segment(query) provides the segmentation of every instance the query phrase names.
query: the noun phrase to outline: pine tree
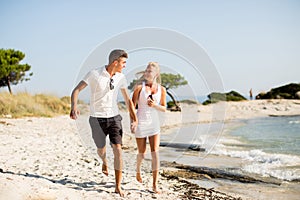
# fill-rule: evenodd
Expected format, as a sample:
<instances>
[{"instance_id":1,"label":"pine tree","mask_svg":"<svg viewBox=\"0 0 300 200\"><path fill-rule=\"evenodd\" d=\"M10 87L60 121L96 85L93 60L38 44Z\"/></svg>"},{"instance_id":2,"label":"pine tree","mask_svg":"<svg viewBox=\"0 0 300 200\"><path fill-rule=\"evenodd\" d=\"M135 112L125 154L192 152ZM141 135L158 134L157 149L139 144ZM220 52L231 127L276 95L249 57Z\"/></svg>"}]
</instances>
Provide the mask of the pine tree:
<instances>
[{"instance_id":1,"label":"pine tree","mask_svg":"<svg viewBox=\"0 0 300 200\"><path fill-rule=\"evenodd\" d=\"M10 93L11 94L12 94L11 85L16 85L24 81L27 81L31 79L28 77L33 75L32 71L28 76L26 76L26 72L30 71L31 66L27 64L20 64L20 61L24 59L25 55L25 54L20 51L12 49L0 49L0 87L5 87L7 86Z\"/></svg>"}]
</instances>

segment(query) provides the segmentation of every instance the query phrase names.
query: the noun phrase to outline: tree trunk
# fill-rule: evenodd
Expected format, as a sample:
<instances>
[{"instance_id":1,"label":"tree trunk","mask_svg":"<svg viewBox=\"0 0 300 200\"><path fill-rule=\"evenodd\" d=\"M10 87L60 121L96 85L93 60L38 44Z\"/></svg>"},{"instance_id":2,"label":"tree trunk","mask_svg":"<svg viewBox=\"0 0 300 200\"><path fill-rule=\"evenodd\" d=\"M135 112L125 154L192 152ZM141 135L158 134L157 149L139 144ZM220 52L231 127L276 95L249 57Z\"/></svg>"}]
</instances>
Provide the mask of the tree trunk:
<instances>
[{"instance_id":1,"label":"tree trunk","mask_svg":"<svg viewBox=\"0 0 300 200\"><path fill-rule=\"evenodd\" d=\"M174 111L181 111L181 109L177 102L171 93L167 90L166 91L169 96L170 96L176 107L176 110Z\"/></svg>"},{"instance_id":2,"label":"tree trunk","mask_svg":"<svg viewBox=\"0 0 300 200\"><path fill-rule=\"evenodd\" d=\"M12 94L12 92L9 79L8 77L6 80L8 88L10 94Z\"/></svg>"}]
</instances>

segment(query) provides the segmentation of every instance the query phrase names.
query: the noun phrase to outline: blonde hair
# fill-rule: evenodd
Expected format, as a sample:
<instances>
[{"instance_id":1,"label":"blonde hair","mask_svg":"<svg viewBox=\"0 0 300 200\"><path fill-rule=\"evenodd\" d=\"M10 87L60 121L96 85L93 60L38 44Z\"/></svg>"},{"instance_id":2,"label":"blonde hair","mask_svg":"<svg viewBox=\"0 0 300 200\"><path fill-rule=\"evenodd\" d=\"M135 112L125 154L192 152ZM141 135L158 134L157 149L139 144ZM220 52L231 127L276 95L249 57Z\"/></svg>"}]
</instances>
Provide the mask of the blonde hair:
<instances>
[{"instance_id":1,"label":"blonde hair","mask_svg":"<svg viewBox=\"0 0 300 200\"><path fill-rule=\"evenodd\" d=\"M157 83L161 84L160 68L159 64L157 63L159 62L149 62L147 66L147 68L150 67L154 67L155 68L157 72L157 76L156 81Z\"/></svg>"},{"instance_id":2,"label":"blonde hair","mask_svg":"<svg viewBox=\"0 0 300 200\"><path fill-rule=\"evenodd\" d=\"M158 75L156 79L156 81L158 84L162 84L161 83L160 68L158 62L149 62L146 68L150 67L154 67L156 70ZM142 84L145 80L144 75L145 71L139 71L141 72L137 72L136 75L136 76L140 76L140 79L139 77L136 83L135 86L136 88L137 86Z\"/></svg>"}]
</instances>

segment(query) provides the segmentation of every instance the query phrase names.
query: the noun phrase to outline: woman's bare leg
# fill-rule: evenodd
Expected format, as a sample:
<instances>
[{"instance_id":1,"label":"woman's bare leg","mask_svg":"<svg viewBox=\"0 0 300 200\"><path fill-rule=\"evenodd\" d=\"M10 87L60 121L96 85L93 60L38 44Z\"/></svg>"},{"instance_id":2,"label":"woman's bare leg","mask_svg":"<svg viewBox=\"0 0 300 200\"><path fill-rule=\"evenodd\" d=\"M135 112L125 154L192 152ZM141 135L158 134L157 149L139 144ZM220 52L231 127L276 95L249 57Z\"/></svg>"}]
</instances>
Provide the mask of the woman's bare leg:
<instances>
[{"instance_id":1,"label":"woman's bare leg","mask_svg":"<svg viewBox=\"0 0 300 200\"><path fill-rule=\"evenodd\" d=\"M160 136L161 135L157 134L153 136L151 136L150 135L149 140L151 151L152 162L152 166L153 184L153 191L156 193L160 194L162 192L158 190L157 185L159 173L160 162L159 159L159 152Z\"/></svg>"},{"instance_id":2,"label":"woman's bare leg","mask_svg":"<svg viewBox=\"0 0 300 200\"><path fill-rule=\"evenodd\" d=\"M138 149L137 159L136 170L136 180L141 183L142 183L141 170L141 168L142 162L145 156L146 148L146 138L136 138L137 145Z\"/></svg>"}]
</instances>

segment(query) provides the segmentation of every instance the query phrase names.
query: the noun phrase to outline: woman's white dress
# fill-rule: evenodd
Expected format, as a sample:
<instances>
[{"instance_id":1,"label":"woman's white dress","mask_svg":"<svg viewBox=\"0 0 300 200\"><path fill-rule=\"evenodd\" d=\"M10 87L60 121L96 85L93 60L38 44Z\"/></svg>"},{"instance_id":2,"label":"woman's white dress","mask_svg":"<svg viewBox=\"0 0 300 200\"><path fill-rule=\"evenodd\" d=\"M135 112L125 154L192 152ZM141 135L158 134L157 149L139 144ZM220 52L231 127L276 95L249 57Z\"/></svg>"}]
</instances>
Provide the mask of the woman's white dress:
<instances>
[{"instance_id":1,"label":"woman's white dress","mask_svg":"<svg viewBox=\"0 0 300 200\"><path fill-rule=\"evenodd\" d=\"M145 84L144 82L139 96L138 105L137 115L138 119L138 124L137 129L135 133L135 137L138 138L143 138L155 135L160 133L160 125L158 111L154 108L148 106L147 101L148 98L151 93L147 93ZM157 92L156 94L152 94L152 97L157 105L160 103L161 95L161 87L162 86L158 85Z\"/></svg>"}]
</instances>

